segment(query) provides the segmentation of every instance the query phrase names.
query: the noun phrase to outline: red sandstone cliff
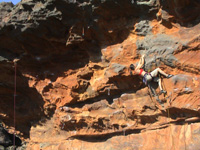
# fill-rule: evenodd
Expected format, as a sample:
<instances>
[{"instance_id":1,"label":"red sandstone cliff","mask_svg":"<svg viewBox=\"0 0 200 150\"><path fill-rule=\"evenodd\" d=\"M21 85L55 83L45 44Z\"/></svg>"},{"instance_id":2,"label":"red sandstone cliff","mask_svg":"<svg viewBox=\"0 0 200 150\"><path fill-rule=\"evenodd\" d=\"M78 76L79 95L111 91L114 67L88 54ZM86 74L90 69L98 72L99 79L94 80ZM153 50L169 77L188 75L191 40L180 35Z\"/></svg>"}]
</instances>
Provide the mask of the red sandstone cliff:
<instances>
[{"instance_id":1,"label":"red sandstone cliff","mask_svg":"<svg viewBox=\"0 0 200 150\"><path fill-rule=\"evenodd\" d=\"M106 0L42 0L38 1L30 0L23 0L14 6L10 3L0 3L0 68L1 72L0 77L0 147L12 147L13 143L12 137L14 121L13 110L14 77L15 71L13 60L18 59L16 72L17 85L16 102L16 141L17 149L41 150L92 149L130 149L151 150L155 149L178 150L186 149L191 150L200 150L200 75L200 12L200 0L190 0ZM151 71L157 67L162 68L165 72L175 75L169 79L163 79L163 85L168 92L166 96L160 95L159 97L164 103L163 111L159 104L142 82L141 77L129 74L128 68L130 64L138 62L140 54L145 54L145 71Z\"/></svg>"}]
</instances>

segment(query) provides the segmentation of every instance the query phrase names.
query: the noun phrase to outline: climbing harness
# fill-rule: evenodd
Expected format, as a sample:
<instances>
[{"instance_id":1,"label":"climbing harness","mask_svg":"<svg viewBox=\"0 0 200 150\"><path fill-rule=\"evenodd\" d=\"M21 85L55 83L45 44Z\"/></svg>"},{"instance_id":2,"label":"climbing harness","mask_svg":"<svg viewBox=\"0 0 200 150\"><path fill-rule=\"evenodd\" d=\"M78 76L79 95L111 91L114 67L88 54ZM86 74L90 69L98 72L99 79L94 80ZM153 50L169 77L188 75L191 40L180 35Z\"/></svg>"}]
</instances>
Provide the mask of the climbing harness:
<instances>
[{"instance_id":1,"label":"climbing harness","mask_svg":"<svg viewBox=\"0 0 200 150\"><path fill-rule=\"evenodd\" d=\"M146 86L148 83L149 82L153 80L153 79L152 75L148 72L146 73L145 74L143 78L143 84L144 82ZM150 75L151 76L151 80L148 81L147 79L147 75Z\"/></svg>"}]
</instances>

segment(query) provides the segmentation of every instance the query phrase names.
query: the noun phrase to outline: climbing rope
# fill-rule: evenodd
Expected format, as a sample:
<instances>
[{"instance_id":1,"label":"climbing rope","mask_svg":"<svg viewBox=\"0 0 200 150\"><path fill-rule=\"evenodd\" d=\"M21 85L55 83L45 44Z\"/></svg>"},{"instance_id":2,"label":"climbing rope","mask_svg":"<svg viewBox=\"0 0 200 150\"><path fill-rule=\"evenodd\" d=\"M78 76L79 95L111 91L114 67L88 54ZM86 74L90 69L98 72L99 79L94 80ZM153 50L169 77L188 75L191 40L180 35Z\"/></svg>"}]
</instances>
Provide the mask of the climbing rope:
<instances>
[{"instance_id":1,"label":"climbing rope","mask_svg":"<svg viewBox=\"0 0 200 150\"><path fill-rule=\"evenodd\" d=\"M86 19L85 14L85 10L83 6L82 7L82 11L83 11L82 15L82 19L81 19L83 24L82 31L82 37L86 36L85 35L85 28L84 30L85 24L85 17Z\"/></svg>"},{"instance_id":2,"label":"climbing rope","mask_svg":"<svg viewBox=\"0 0 200 150\"><path fill-rule=\"evenodd\" d=\"M84 26L82 29L82 36L84 36L85 35Z\"/></svg>"},{"instance_id":3,"label":"climbing rope","mask_svg":"<svg viewBox=\"0 0 200 150\"><path fill-rule=\"evenodd\" d=\"M169 125L171 126L169 126L172 140L172 147L174 144L174 142L172 133L171 124ZM167 116L169 119L168 123L169 122L170 124L170 119L171 121L170 116L170 112L168 107L167 112ZM161 78L161 82L163 85L164 90L166 91L166 88L163 78ZM166 94L165 92L164 97L165 99L167 95L168 98L169 97L167 92ZM171 99L169 101L170 106L171 104L170 103Z\"/></svg>"},{"instance_id":4,"label":"climbing rope","mask_svg":"<svg viewBox=\"0 0 200 150\"><path fill-rule=\"evenodd\" d=\"M154 104L153 98L151 97L153 97L151 91L149 84L147 84L148 90L150 97L150 98Z\"/></svg>"},{"instance_id":5,"label":"climbing rope","mask_svg":"<svg viewBox=\"0 0 200 150\"><path fill-rule=\"evenodd\" d=\"M12 104L14 104L13 108L14 122L14 126L13 124L14 128L13 139L13 145L15 148L15 131L16 133L15 129L16 124L15 126L16 123L15 120L16 122L15 115L16 115L15 112L16 98L16 78L17 68L17 64L18 63L14 62L15 73L14 78L14 103Z\"/></svg>"},{"instance_id":6,"label":"climbing rope","mask_svg":"<svg viewBox=\"0 0 200 150\"><path fill-rule=\"evenodd\" d=\"M168 100L165 98L169 98L169 96L166 90L166 87L162 76L159 74L159 78L161 79L161 84L163 87L164 91L166 91L166 93L164 93L164 99ZM174 144L174 142L172 133L171 124L170 125L170 127L169 127L171 135L172 141L172 147ZM170 119L171 121L170 116L170 112L168 107L167 112L167 116L169 119L168 123L169 122L170 123ZM157 68L157 61L156 63L157 57L155 54L154 58L155 56L155 62ZM170 102L171 102L171 98L169 101L170 106L171 105ZM157 129L156 132L157 134Z\"/></svg>"}]
</instances>

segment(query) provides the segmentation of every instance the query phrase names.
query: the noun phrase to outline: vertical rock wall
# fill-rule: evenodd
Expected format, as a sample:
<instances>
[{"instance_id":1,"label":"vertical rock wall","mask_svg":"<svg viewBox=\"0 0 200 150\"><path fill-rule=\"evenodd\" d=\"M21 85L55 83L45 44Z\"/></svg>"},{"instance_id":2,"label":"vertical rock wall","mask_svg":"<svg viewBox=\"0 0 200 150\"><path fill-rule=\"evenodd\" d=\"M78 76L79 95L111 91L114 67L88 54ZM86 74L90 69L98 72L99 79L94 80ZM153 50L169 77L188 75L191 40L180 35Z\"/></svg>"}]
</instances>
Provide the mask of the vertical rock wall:
<instances>
[{"instance_id":1,"label":"vertical rock wall","mask_svg":"<svg viewBox=\"0 0 200 150\"><path fill-rule=\"evenodd\" d=\"M200 2L196 0L191 1L185 0L178 1L172 0L88 0L84 1L80 0L24 0L15 6L11 3L0 3L0 68L1 72L0 79L0 121L2 125L0 129L0 148L14 145L9 135L13 134L14 107L13 102L15 68L13 61L17 60L16 76L17 82L16 107L16 136L23 141L16 143L19 150L21 145L31 150L44 149L50 150L61 149L192 149L199 149L199 139L200 87L199 83L200 61L200 42L199 38L200 24L200 18L199 14ZM167 96L159 95L159 99L165 104L163 109L142 82L142 78L136 75L130 75L128 67L131 63L137 64L141 54L145 54L145 71L151 71L158 67L166 72L175 75L170 79L163 78L163 86L167 91ZM155 93L160 93L158 88Z\"/></svg>"}]
</instances>

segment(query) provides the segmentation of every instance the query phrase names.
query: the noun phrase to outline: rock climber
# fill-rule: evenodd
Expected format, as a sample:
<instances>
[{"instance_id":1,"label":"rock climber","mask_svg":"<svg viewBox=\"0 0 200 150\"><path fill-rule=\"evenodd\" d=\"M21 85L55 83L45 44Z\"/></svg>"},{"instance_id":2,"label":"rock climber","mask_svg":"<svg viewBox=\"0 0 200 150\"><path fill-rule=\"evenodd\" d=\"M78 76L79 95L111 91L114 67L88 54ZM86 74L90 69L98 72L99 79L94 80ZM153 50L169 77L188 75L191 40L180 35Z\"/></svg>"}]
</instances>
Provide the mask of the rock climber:
<instances>
[{"instance_id":1,"label":"rock climber","mask_svg":"<svg viewBox=\"0 0 200 150\"><path fill-rule=\"evenodd\" d=\"M164 91L161 84L161 80L158 76L159 73L167 78L170 78L174 75L168 74L167 74L159 68L157 68L151 72L149 73L143 70L142 68L144 64L144 55L143 54L136 68L133 64L130 65L130 69L133 70L135 74L141 75L143 77L143 81L147 86L148 82L149 82L153 80L154 82L158 82L158 83L160 90L160 94L164 93L165 95L166 91ZM132 75L132 71L130 72Z\"/></svg>"}]
</instances>

